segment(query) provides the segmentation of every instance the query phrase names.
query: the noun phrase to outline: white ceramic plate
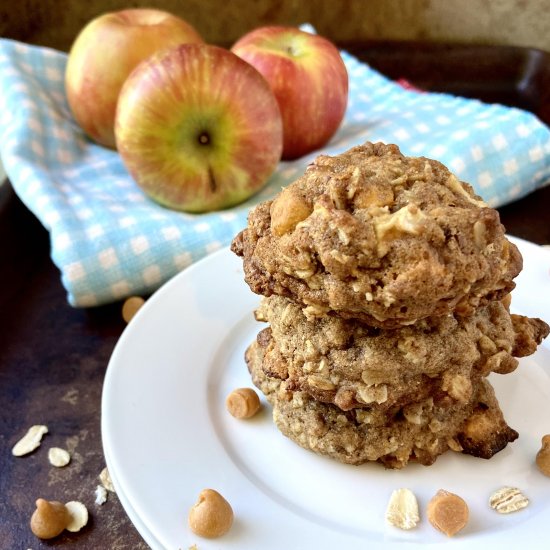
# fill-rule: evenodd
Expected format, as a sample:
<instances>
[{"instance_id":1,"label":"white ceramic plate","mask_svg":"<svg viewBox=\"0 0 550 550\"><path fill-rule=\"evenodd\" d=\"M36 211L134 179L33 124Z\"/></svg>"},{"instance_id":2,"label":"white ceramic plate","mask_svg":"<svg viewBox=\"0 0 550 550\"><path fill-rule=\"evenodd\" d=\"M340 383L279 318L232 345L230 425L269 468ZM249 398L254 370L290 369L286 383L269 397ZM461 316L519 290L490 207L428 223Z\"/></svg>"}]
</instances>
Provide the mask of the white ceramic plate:
<instances>
[{"instance_id":1,"label":"white ceramic plate","mask_svg":"<svg viewBox=\"0 0 550 550\"><path fill-rule=\"evenodd\" d=\"M518 370L506 376L490 376L509 424L520 432L520 438L489 461L450 452L440 457L431 468L412 464L401 471L384 470L380 465L347 466L304 450L281 435L272 423L267 404L259 415L247 421L236 420L225 411L225 397L233 388L251 385L242 354L261 327L251 315L259 300L244 283L240 260L225 249L186 269L151 297L123 333L113 353L105 379L102 408L102 428L105 456L124 508L152 549L185 549L196 543L201 550L217 548L246 550L423 547L444 542L454 547L483 548L496 543L542 549L539 536L547 531L550 514L550 482L533 464L542 434L550 432L550 349L544 343L534 356L522 359ZM470 505L471 520L466 528L454 539L448 539L430 527L424 515L418 529L405 533L385 524L383 515L392 489L408 487L417 495L422 513L431 497L440 487L460 494ZM550 251L515 238L525 261L513 299L513 309L525 314L550 319ZM187 527L187 514L202 488L215 488L232 504L236 518L233 528L221 540L198 539ZM500 516L488 507L489 494L503 485L519 486L531 500L530 507L511 515Z\"/></svg>"}]
</instances>

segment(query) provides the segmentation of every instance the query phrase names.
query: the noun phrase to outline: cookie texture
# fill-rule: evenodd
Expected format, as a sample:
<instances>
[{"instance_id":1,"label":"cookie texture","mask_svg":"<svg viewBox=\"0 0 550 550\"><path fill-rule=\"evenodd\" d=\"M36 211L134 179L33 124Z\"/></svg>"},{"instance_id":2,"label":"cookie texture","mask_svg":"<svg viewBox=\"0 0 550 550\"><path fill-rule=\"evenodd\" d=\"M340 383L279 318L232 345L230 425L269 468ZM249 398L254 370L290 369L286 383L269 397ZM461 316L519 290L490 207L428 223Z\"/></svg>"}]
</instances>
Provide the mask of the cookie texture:
<instances>
[{"instance_id":1,"label":"cookie texture","mask_svg":"<svg viewBox=\"0 0 550 550\"><path fill-rule=\"evenodd\" d=\"M288 299L276 295L263 299L255 314L257 319L269 323L269 328L265 334L264 371L270 376L286 380L289 388L306 392L322 402L333 403L346 410L375 403L387 409L427 397L436 392L444 394L457 401L470 400L472 389L471 380L495 372L503 374L514 371L518 363L514 356L522 356L532 352L545 334L540 320L511 315L501 302L495 301L479 309L470 317L449 315L421 321L413 325L392 330L379 329L355 320L344 319L334 316L308 317L300 307Z\"/></svg>"},{"instance_id":2,"label":"cookie texture","mask_svg":"<svg viewBox=\"0 0 550 550\"><path fill-rule=\"evenodd\" d=\"M421 319L451 313L469 315L479 306L504 296L514 288L513 278L521 271L522 260L517 248L506 239L497 211L489 207L474 193L469 185L460 181L441 163L423 157L417 158L403 156L396 145L366 143L335 157L320 155L301 177L287 187L273 200L260 204L250 213L247 227L232 241L232 250L243 258L245 280L256 294L284 296L309 309L311 315L336 314L341 317L360 319L372 326L391 328L414 323Z\"/></svg>"},{"instance_id":3,"label":"cookie texture","mask_svg":"<svg viewBox=\"0 0 550 550\"><path fill-rule=\"evenodd\" d=\"M517 438L517 433L506 425L491 386L484 378L475 385L471 402L458 404L430 399L416 403L417 415L408 419L404 414L389 418L383 424L373 425L369 422L369 415L358 409L343 411L334 405L323 403L303 392L288 390L284 381L266 376L262 366L264 347L256 340L246 351L245 358L254 383L265 395L273 407L273 418L276 425L283 434L304 448L348 464L359 464L370 461L377 461L392 469L401 469L411 461L427 465L433 464L439 455L450 449L487 458ZM472 423L476 427L463 434L464 427L475 412L478 416Z\"/></svg>"},{"instance_id":4,"label":"cookie texture","mask_svg":"<svg viewBox=\"0 0 550 550\"><path fill-rule=\"evenodd\" d=\"M523 266L518 249L506 239L497 211L487 205L438 161L403 156L395 145L365 143L335 157L320 155L299 179L281 191L275 199L259 205L249 213L248 226L233 239L232 250L243 259L245 279L252 291L264 296L254 316L265 325L244 355L252 380L272 405L273 419L280 432L304 448L352 465L374 460L389 468L402 468L412 461L428 466L448 449L488 459L519 436L506 422L487 377L491 373L505 375L517 369L518 358L532 354L550 329L544 321L510 313L512 282Z\"/></svg>"}]
</instances>

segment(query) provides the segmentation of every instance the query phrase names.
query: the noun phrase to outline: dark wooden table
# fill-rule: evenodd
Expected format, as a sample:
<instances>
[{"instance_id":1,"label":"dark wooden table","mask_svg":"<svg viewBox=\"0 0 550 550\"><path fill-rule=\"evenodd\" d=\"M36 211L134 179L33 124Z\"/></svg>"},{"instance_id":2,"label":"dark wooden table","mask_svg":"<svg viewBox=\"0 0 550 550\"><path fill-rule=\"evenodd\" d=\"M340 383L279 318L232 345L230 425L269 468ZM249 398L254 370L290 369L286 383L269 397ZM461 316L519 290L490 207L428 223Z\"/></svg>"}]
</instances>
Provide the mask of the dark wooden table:
<instances>
[{"instance_id":1,"label":"dark wooden table","mask_svg":"<svg viewBox=\"0 0 550 550\"><path fill-rule=\"evenodd\" d=\"M104 375L112 351L125 325L120 314L121 303L88 310L74 309L67 304L59 273L49 258L48 233L18 199L8 183L0 185L0 241L2 248L0 274L0 550L39 549L68 545L85 550L138 550L148 548L127 517L115 494L109 493L108 501L101 507L94 503L98 476L104 465L100 428L101 393ZM548 79L547 54L515 49L486 49L482 58L479 50L465 47L373 45L370 49L356 46L354 51L390 76L408 78L414 83L429 89L459 93L521 106L536 111L544 120L549 98L539 87ZM37 497L63 501L80 500L88 507L92 518L82 532L72 534L66 533L48 542L39 541L30 532L28 524ZM550 186L500 209L501 218L509 233L540 244L550 244ZM46 424L50 431L37 451L26 457L11 457L11 446L34 424ZM72 464L60 470L48 464L47 449L53 446L65 447L72 452ZM525 85L525 68L530 70L531 88Z\"/></svg>"}]
</instances>

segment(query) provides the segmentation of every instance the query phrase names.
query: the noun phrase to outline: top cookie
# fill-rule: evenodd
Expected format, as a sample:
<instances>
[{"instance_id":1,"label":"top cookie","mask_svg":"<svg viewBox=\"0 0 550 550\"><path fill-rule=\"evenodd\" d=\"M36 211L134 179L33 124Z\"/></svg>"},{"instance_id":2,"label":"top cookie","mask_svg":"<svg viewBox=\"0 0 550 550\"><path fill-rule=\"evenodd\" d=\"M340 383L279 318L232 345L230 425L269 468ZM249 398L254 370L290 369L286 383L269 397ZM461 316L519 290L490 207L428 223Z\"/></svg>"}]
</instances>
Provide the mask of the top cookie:
<instances>
[{"instance_id":1,"label":"top cookie","mask_svg":"<svg viewBox=\"0 0 550 550\"><path fill-rule=\"evenodd\" d=\"M513 279L522 269L522 258L516 247L505 238L498 212L485 204L466 183L459 181L442 163L422 157L416 158L403 156L396 145L366 143L337 156L319 155L302 177L288 186L273 200L259 204L249 215L248 227L236 236L231 249L243 258L246 281L254 292L268 296L275 294L284 296L306 307L311 315L334 313L345 318L357 318L373 326L391 328L413 323L420 319L454 312L461 315L470 315L474 309L490 300L500 299L514 288Z\"/></svg>"}]
</instances>

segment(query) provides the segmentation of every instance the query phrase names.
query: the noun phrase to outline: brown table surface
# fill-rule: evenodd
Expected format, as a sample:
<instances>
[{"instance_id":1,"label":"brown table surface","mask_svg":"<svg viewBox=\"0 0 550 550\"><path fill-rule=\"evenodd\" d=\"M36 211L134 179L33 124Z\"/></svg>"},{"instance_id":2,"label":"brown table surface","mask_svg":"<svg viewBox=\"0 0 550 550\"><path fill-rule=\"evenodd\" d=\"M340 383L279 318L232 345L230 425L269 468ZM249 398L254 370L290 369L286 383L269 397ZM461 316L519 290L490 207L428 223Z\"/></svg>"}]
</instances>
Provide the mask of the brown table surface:
<instances>
[{"instance_id":1,"label":"brown table surface","mask_svg":"<svg viewBox=\"0 0 550 550\"><path fill-rule=\"evenodd\" d=\"M2 248L0 273L0 550L33 549L72 545L80 549L140 550L147 547L129 520L115 494L110 493L104 506L94 504L98 475L104 466L100 427L101 392L105 371L112 351L125 325L120 316L120 303L94 309L74 309L68 305L58 271L49 257L48 233L18 199L9 184L0 185L0 241ZM383 45L356 48L355 52L392 77L403 76L429 89L459 93L521 106L535 111L543 118L547 98L541 84L548 83L547 56L541 52L510 48L500 49L415 45ZM80 500L88 507L91 517L87 527L75 534L66 533L48 542L39 541L30 532L28 524L37 497L61 501ZM546 187L521 200L500 209L501 218L509 233L540 244L550 244L550 187ZM11 456L12 445L34 424L46 424L50 431L40 448L29 456L17 458ZM49 466L46 450L52 446L66 447L72 454L72 464L60 469ZM521 71L526 57L540 63L538 72L530 65L530 77L535 79L530 90Z\"/></svg>"}]
</instances>

